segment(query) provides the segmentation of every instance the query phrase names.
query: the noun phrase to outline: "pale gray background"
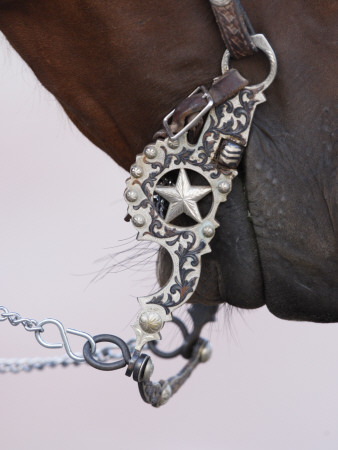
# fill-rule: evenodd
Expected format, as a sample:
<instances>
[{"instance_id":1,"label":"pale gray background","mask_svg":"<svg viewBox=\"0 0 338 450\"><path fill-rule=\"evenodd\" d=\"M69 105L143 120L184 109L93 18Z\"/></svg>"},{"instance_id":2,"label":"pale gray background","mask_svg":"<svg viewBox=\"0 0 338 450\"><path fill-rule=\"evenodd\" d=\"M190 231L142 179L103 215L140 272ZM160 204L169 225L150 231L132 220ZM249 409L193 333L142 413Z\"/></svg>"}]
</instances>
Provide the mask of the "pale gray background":
<instances>
[{"instance_id":1,"label":"pale gray background","mask_svg":"<svg viewBox=\"0 0 338 450\"><path fill-rule=\"evenodd\" d=\"M224 309L219 313L218 320L206 333L212 340L214 354L211 361L197 370L187 385L164 407L157 410L143 403L139 397L136 383L124 376L123 371L108 373L96 371L89 367L49 369L28 374L0 375L0 447L5 450L80 449L105 448L120 449L160 449L301 450L338 449L338 390L338 324L326 325L291 323L274 318L265 308L250 312L234 312L228 321ZM52 96L46 92L5 41L0 40L0 129L1 153L0 176L0 303L23 315L41 320L46 317L58 318L68 327L78 328L93 333L115 333L126 339L133 335L130 324L137 310L136 294L145 295L154 282L154 272L126 272L108 275L98 282L90 282L105 263L96 261L109 255L120 240L132 236L135 230L122 220L127 209L122 198L126 173L104 154L88 142L72 125ZM0 357L48 355L61 353L39 347L32 334L0 322ZM183 364L180 360L169 367L162 364L156 374L158 378L171 375ZM72 342L76 349L82 348L83 340L75 337ZM50 332L50 340L59 338Z\"/></svg>"}]
</instances>

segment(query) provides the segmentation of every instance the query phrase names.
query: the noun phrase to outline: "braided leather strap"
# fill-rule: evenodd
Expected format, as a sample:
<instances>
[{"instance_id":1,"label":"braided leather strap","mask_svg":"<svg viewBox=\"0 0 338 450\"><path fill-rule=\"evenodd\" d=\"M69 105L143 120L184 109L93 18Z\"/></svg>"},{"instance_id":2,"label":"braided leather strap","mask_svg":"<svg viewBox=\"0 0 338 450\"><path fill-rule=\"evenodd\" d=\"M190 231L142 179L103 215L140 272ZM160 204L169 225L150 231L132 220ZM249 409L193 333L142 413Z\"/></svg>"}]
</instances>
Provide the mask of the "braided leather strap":
<instances>
[{"instance_id":1,"label":"braided leather strap","mask_svg":"<svg viewBox=\"0 0 338 450\"><path fill-rule=\"evenodd\" d=\"M232 57L238 59L252 55L256 49L254 44L249 34L254 34L251 26L239 1L240 0L210 0L211 5L224 42Z\"/></svg>"}]
</instances>

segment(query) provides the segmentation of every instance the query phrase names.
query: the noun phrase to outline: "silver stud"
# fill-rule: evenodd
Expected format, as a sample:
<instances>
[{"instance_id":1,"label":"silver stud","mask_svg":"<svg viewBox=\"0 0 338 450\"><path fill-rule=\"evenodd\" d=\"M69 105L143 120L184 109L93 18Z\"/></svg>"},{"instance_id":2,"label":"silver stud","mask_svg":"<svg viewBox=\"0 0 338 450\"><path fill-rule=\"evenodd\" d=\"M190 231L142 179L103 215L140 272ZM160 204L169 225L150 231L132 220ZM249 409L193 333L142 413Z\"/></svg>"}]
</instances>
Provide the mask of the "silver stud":
<instances>
[{"instance_id":1,"label":"silver stud","mask_svg":"<svg viewBox=\"0 0 338 450\"><path fill-rule=\"evenodd\" d=\"M145 225L145 217L140 214L136 214L132 219L133 224L137 227L141 227Z\"/></svg>"},{"instance_id":2,"label":"silver stud","mask_svg":"<svg viewBox=\"0 0 338 450\"><path fill-rule=\"evenodd\" d=\"M209 342L206 342L202 348L201 347L200 354L200 361L204 363L205 362L207 362L210 358L212 354L212 348Z\"/></svg>"},{"instance_id":3,"label":"silver stud","mask_svg":"<svg viewBox=\"0 0 338 450\"><path fill-rule=\"evenodd\" d=\"M155 333L162 329L163 323L161 316L156 312L152 311L146 311L141 314L141 315L139 319L140 326L142 330L148 333Z\"/></svg>"},{"instance_id":4,"label":"silver stud","mask_svg":"<svg viewBox=\"0 0 338 450\"><path fill-rule=\"evenodd\" d=\"M130 202L135 202L137 200L138 196L137 192L133 190L127 190L125 194L126 199Z\"/></svg>"},{"instance_id":5,"label":"silver stud","mask_svg":"<svg viewBox=\"0 0 338 450\"><path fill-rule=\"evenodd\" d=\"M150 380L151 377L154 371L154 365L151 358L150 357L146 364L146 366L144 370L143 379L143 381Z\"/></svg>"},{"instance_id":6,"label":"silver stud","mask_svg":"<svg viewBox=\"0 0 338 450\"><path fill-rule=\"evenodd\" d=\"M209 238L213 236L214 236L215 231L214 227L210 225L207 225L203 227L202 231L204 236Z\"/></svg>"},{"instance_id":7,"label":"silver stud","mask_svg":"<svg viewBox=\"0 0 338 450\"><path fill-rule=\"evenodd\" d=\"M145 156L149 159L153 159L157 156L157 152L156 148L149 146L150 147L146 147L144 151Z\"/></svg>"},{"instance_id":8,"label":"silver stud","mask_svg":"<svg viewBox=\"0 0 338 450\"><path fill-rule=\"evenodd\" d=\"M131 175L135 177L135 178L139 178L143 175L143 171L142 168L136 165L132 165L134 166L131 166L131 170L130 171Z\"/></svg>"},{"instance_id":9,"label":"silver stud","mask_svg":"<svg viewBox=\"0 0 338 450\"><path fill-rule=\"evenodd\" d=\"M168 142L168 147L172 149L175 149L179 147L179 140L177 139L173 140L169 139Z\"/></svg>"},{"instance_id":10,"label":"silver stud","mask_svg":"<svg viewBox=\"0 0 338 450\"><path fill-rule=\"evenodd\" d=\"M168 402L172 395L172 389L170 385L168 384L165 386L164 386L162 391L159 403L159 405L163 405Z\"/></svg>"},{"instance_id":11,"label":"silver stud","mask_svg":"<svg viewBox=\"0 0 338 450\"><path fill-rule=\"evenodd\" d=\"M227 181L221 181L218 185L218 189L220 193L228 193L230 191L231 187L230 183Z\"/></svg>"}]
</instances>

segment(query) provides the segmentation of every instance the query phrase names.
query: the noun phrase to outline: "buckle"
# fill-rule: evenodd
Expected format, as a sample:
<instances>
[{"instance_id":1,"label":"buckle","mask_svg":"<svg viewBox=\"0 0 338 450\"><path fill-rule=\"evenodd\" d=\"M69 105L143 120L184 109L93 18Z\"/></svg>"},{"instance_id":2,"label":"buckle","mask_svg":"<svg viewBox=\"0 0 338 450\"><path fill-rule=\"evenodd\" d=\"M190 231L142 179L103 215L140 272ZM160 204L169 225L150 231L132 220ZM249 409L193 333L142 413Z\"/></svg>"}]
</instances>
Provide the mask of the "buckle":
<instances>
[{"instance_id":1,"label":"buckle","mask_svg":"<svg viewBox=\"0 0 338 450\"><path fill-rule=\"evenodd\" d=\"M177 133L172 133L170 126L168 122L173 115L175 111L175 109L170 112L169 114L164 117L163 121L163 125L167 133L170 140L176 140L196 125L203 116L213 107L214 103L213 99L208 91L205 87L201 85L194 90L188 97L190 97L200 91L204 92L203 93L203 98L207 99L208 103L194 118L191 122L190 122Z\"/></svg>"}]
</instances>

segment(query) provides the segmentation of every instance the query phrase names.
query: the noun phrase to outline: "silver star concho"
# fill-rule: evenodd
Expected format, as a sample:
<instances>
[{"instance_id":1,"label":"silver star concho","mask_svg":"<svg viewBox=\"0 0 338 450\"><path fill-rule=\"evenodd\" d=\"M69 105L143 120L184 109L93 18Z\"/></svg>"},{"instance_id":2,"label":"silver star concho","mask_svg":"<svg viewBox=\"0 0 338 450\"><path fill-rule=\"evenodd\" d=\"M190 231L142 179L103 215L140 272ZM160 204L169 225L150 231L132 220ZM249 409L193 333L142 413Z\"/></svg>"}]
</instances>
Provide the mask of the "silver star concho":
<instances>
[{"instance_id":1,"label":"silver star concho","mask_svg":"<svg viewBox=\"0 0 338 450\"><path fill-rule=\"evenodd\" d=\"M201 222L202 218L198 207L197 202L211 192L211 186L192 186L184 169L180 169L176 184L175 186L158 186L155 188L155 192L168 201L170 204L165 218L166 222L170 222L177 217L184 213L193 219L197 222Z\"/></svg>"}]
</instances>

